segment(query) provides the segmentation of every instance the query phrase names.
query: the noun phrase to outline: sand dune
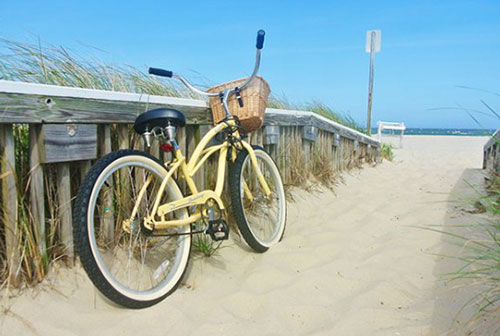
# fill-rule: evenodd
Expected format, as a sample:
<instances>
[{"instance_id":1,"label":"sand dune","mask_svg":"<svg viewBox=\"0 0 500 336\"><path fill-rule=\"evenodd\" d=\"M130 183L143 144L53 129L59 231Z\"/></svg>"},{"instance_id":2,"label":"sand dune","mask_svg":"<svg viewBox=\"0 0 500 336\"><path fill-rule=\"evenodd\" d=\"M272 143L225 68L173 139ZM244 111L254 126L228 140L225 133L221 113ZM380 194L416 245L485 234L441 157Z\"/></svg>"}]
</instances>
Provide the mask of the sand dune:
<instances>
[{"instance_id":1,"label":"sand dune","mask_svg":"<svg viewBox=\"0 0 500 336\"><path fill-rule=\"evenodd\" d=\"M482 146L487 139L474 137L405 137L404 149L396 150L396 161L344 174L343 182L335 190L312 193L294 191L295 201L289 205L288 225L283 242L263 255L250 252L235 234L216 257L192 259L190 270L181 288L163 302L149 309L134 311L113 306L99 295L80 268L55 270L43 285L2 303L9 308L1 316L0 329L2 335L246 335L441 335L452 327L458 330L468 313L455 315L467 298L467 293L439 280L440 274L457 266L453 262L436 254L457 252L442 234L420 228L434 225L439 227L474 220L474 216L463 211L469 205L457 200L473 198L473 192L464 181L474 184L481 184Z\"/></svg>"}]
</instances>

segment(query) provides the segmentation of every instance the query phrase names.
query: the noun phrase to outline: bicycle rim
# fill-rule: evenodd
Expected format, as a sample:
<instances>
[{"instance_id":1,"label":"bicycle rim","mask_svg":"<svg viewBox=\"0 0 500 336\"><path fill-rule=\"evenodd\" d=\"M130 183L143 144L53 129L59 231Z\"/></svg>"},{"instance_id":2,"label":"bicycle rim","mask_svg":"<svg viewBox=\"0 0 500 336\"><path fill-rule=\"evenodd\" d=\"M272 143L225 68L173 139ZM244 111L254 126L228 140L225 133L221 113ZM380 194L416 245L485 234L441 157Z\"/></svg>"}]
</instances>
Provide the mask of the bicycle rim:
<instances>
[{"instance_id":1,"label":"bicycle rim","mask_svg":"<svg viewBox=\"0 0 500 336\"><path fill-rule=\"evenodd\" d=\"M112 287L121 294L133 300L148 301L157 299L169 293L180 280L188 262L191 239L189 226L176 227L161 233L166 234L185 234L181 235L155 237L147 234L146 230L142 227L144 218L151 212L161 182L166 174L166 169L156 162L143 156L137 155L123 157L114 161L105 168L96 180L90 197L87 218L89 244L96 263L103 276ZM183 197L174 183L168 183L161 203L169 202ZM134 205L143 189L145 190L138 207L137 215L133 219L127 233L122 223L131 216ZM187 218L187 210L178 210L167 219Z\"/></svg>"},{"instance_id":2,"label":"bicycle rim","mask_svg":"<svg viewBox=\"0 0 500 336\"><path fill-rule=\"evenodd\" d=\"M258 179L256 170L255 170L249 155L247 155L243 162L240 178L240 194L244 217L250 231L259 244L265 247L270 247L280 240L284 232L286 205L284 190L281 178L278 169L270 156L262 150L256 149L255 152L259 168L264 177L271 192L269 198L265 193L263 188ZM250 197L244 192L245 182L248 187L252 196Z\"/></svg>"}]
</instances>

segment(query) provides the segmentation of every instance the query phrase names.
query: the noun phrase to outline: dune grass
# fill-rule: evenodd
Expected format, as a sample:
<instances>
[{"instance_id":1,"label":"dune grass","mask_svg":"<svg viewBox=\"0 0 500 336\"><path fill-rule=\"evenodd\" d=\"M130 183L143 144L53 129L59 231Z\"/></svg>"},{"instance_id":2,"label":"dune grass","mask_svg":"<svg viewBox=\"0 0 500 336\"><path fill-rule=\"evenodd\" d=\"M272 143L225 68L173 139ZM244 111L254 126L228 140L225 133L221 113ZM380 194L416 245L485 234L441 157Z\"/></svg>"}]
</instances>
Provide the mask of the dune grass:
<instances>
[{"instance_id":1,"label":"dune grass","mask_svg":"<svg viewBox=\"0 0 500 336\"><path fill-rule=\"evenodd\" d=\"M493 199L485 203L491 202L490 206L478 206L478 201L473 202L475 209L468 212L475 213L482 213L487 211L491 214L485 219L465 226L467 233L456 233L449 230L439 231L450 237L457 245L463 248L458 255L448 257L459 260L462 265L454 271L444 275L447 281L459 281L460 287L470 288L470 298L462 307L457 306L458 313L467 308L471 307L475 311L465 325L470 330L480 330L485 327L491 328L492 316L496 320L495 335L500 331L497 315L500 308L500 215L498 211L498 199ZM495 194L499 195L500 189L496 189ZM480 202L484 204L485 198Z\"/></svg>"},{"instance_id":2,"label":"dune grass","mask_svg":"<svg viewBox=\"0 0 500 336\"><path fill-rule=\"evenodd\" d=\"M184 87L180 82L173 80L168 80L148 75L145 68L141 69L128 65L116 65L104 62L94 57L82 57L61 46L23 43L0 39L0 48L6 50L6 54L0 54L0 79L64 86L158 95L191 98L201 98ZM283 95L273 95L268 102L268 107L287 109L296 109L312 111L334 121L362 132L366 131L359 126L351 116L339 114L326 105L316 100L306 103L292 103Z\"/></svg>"},{"instance_id":3,"label":"dune grass","mask_svg":"<svg viewBox=\"0 0 500 336\"><path fill-rule=\"evenodd\" d=\"M363 133L366 133L366 130L359 125L350 115L345 115L335 112L332 108L317 100L313 100L309 102L303 103L294 103L290 102L288 98L284 95L273 95L269 98L267 106L271 108L310 111L318 114L326 118L348 127L349 127Z\"/></svg>"},{"instance_id":4,"label":"dune grass","mask_svg":"<svg viewBox=\"0 0 500 336\"><path fill-rule=\"evenodd\" d=\"M386 160L392 162L394 157L393 148L393 146L389 144L383 143L381 144L380 153L381 157Z\"/></svg>"},{"instance_id":5,"label":"dune grass","mask_svg":"<svg viewBox=\"0 0 500 336\"><path fill-rule=\"evenodd\" d=\"M127 65L118 65L104 62L94 57L83 57L63 47L49 45L22 43L0 39L0 79L63 86L190 98L201 98L183 87L178 81L164 79L147 75L145 68L141 69ZM41 237L33 221L33 215L30 211L29 125L14 125L16 164L16 186L19 197L19 206L18 229L20 233L19 250L23 253L20 267L23 283L32 284L42 280L49 268L51 262L64 258L64 250L59 241L59 208L57 197L56 166L50 164L44 165L46 207L46 237ZM312 174L326 185L331 185L337 172L332 169L326 157L315 147L311 153L311 164L307 167L301 147L296 147L289 155L295 158L294 165L290 168L293 182L301 186ZM318 101L302 104L290 103L285 96L272 96L268 102L268 106L277 108L310 110L342 124L363 131L352 118L335 113L332 109ZM193 247L205 255L213 255L217 249L210 242L203 240L196 240ZM5 256L0 253L0 281L7 278ZM80 178L78 168L72 167L72 178L77 186ZM43 243L47 245L46 253L42 253L38 247Z\"/></svg>"},{"instance_id":6,"label":"dune grass","mask_svg":"<svg viewBox=\"0 0 500 336\"><path fill-rule=\"evenodd\" d=\"M141 93L179 97L195 97L189 91L183 88L173 81L166 82L160 78L147 75L147 73L131 66L107 64L96 58L90 57L86 59L78 56L63 47L47 46L16 42L0 39L0 46L8 52L0 55L0 78L7 80L94 89L128 92Z\"/></svg>"},{"instance_id":7,"label":"dune grass","mask_svg":"<svg viewBox=\"0 0 500 336\"><path fill-rule=\"evenodd\" d=\"M472 223L468 226L469 232L465 235L457 234L447 231L441 232L452 237L463 247L463 253L452 257L460 260L463 264L459 269L446 275L449 280L467 280L473 294L466 306L472 305L477 308L475 315L466 323L470 333L477 332L484 333L483 327L494 328L494 334L500 333L500 325L497 314L500 310L500 171L491 170L485 179L486 183L485 192L481 190L475 190L480 196L471 202L475 209L467 212L474 213L487 213L486 219L476 223ZM481 101L491 113L500 119L500 115L481 99ZM481 126L469 111L466 112ZM493 138L500 146L500 139Z\"/></svg>"}]
</instances>

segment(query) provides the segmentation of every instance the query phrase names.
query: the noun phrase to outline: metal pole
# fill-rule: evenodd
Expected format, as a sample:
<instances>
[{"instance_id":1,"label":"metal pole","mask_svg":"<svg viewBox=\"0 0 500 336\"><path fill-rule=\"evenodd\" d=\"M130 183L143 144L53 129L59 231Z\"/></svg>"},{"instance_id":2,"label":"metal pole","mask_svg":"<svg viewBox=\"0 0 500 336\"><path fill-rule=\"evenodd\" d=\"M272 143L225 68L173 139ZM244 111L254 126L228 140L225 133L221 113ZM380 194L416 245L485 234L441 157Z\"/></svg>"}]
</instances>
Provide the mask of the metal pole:
<instances>
[{"instance_id":1,"label":"metal pole","mask_svg":"<svg viewBox=\"0 0 500 336\"><path fill-rule=\"evenodd\" d=\"M369 84L368 102L367 123L367 134L371 136L371 113L372 107L373 85L374 68L375 52L375 35L376 35L374 31L371 32L370 51L370 61Z\"/></svg>"}]
</instances>

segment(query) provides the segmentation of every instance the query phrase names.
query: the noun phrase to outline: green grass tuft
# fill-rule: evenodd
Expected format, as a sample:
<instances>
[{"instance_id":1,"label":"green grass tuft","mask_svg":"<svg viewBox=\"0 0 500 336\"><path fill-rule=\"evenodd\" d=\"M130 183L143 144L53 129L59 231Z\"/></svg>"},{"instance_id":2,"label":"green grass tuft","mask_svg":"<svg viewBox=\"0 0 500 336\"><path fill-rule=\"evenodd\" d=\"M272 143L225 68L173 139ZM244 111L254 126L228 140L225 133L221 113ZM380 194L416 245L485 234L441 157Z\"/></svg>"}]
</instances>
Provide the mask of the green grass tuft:
<instances>
[{"instance_id":1,"label":"green grass tuft","mask_svg":"<svg viewBox=\"0 0 500 336\"><path fill-rule=\"evenodd\" d=\"M394 154L392 150L393 148L393 146L389 144L383 143L381 144L380 153L381 157L386 160L392 162L394 157Z\"/></svg>"},{"instance_id":2,"label":"green grass tuft","mask_svg":"<svg viewBox=\"0 0 500 336\"><path fill-rule=\"evenodd\" d=\"M211 237L206 234L200 233L202 234L197 234L193 236L192 244L193 252L200 254L206 257L210 257L216 255L218 250L221 246L221 241L215 243L211 238Z\"/></svg>"}]
</instances>

